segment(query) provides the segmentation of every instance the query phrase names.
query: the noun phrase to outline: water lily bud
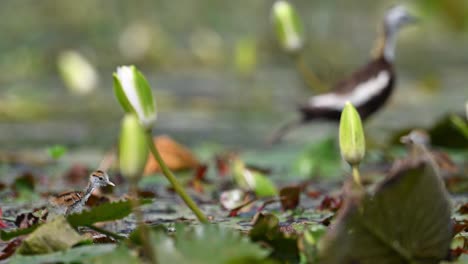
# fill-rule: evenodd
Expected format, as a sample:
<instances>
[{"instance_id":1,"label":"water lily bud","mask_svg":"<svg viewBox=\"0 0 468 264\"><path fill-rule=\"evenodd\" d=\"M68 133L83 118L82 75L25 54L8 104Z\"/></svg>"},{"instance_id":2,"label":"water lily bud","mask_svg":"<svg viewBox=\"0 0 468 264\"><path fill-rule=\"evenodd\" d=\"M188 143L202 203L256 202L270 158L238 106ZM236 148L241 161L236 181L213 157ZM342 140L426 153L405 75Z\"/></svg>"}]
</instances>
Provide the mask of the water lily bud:
<instances>
[{"instance_id":1,"label":"water lily bud","mask_svg":"<svg viewBox=\"0 0 468 264\"><path fill-rule=\"evenodd\" d=\"M346 102L346 103L341 115L339 133L339 137L341 153L342 156L346 162L353 166L359 164L363 158L365 153L365 138L363 129L361 119L359 114L355 108L350 102Z\"/></svg>"},{"instance_id":2,"label":"water lily bud","mask_svg":"<svg viewBox=\"0 0 468 264\"><path fill-rule=\"evenodd\" d=\"M98 81L98 75L94 67L83 55L76 51L65 51L60 53L57 63L60 74L65 84L69 90L76 94L83 95L88 94L96 88Z\"/></svg>"},{"instance_id":3,"label":"water lily bud","mask_svg":"<svg viewBox=\"0 0 468 264\"><path fill-rule=\"evenodd\" d=\"M119 143L119 159L120 169L123 175L127 177L132 178L141 176L146 165L148 154L148 150L145 130L140 123L137 117L133 114L126 114L122 121L121 132Z\"/></svg>"},{"instance_id":4,"label":"water lily bud","mask_svg":"<svg viewBox=\"0 0 468 264\"><path fill-rule=\"evenodd\" d=\"M150 129L155 124L157 116L156 108L151 89L147 81L141 72L137 70L135 66L122 66L117 68L117 70L114 74L114 92L119 102L127 113L135 113L140 122L146 129Z\"/></svg>"},{"instance_id":5,"label":"water lily bud","mask_svg":"<svg viewBox=\"0 0 468 264\"><path fill-rule=\"evenodd\" d=\"M283 0L279 0L274 3L272 11L273 22L278 40L283 49L287 52L294 53L298 52L302 49L304 42L303 31L303 27L301 22L294 8L288 2Z\"/></svg>"}]
</instances>

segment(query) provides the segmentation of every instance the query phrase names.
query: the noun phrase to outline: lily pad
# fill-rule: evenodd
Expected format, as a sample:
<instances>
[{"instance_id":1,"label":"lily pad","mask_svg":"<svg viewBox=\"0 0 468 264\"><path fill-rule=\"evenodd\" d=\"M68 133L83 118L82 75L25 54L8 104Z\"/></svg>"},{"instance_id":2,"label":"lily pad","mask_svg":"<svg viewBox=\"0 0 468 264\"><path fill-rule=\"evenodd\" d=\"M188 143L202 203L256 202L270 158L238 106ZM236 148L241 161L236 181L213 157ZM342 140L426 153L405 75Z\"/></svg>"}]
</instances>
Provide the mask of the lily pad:
<instances>
[{"instance_id":1,"label":"lily pad","mask_svg":"<svg viewBox=\"0 0 468 264\"><path fill-rule=\"evenodd\" d=\"M169 263L194 264L192 263L214 264L231 263L229 264L242 263L267 263L268 250L263 249L257 244L250 242L248 238L243 236L238 232L233 230L212 225L206 225L196 226L194 230L188 229L182 225L178 225L176 234L174 239L166 236L162 237L160 233L153 237L153 243L157 248L157 256L160 263Z\"/></svg>"},{"instance_id":2,"label":"lily pad","mask_svg":"<svg viewBox=\"0 0 468 264\"><path fill-rule=\"evenodd\" d=\"M68 249L70 250L61 251L48 254L36 255L31 256L17 255L13 256L9 261L10 264L31 264L54 263L75 263L80 261L82 262L96 256L102 255L113 251L117 246L109 244L107 245L96 245L84 246Z\"/></svg>"},{"instance_id":3,"label":"lily pad","mask_svg":"<svg viewBox=\"0 0 468 264\"><path fill-rule=\"evenodd\" d=\"M18 251L19 253L24 255L39 254L44 254L68 249L72 246L85 239L76 232L69 224L63 216L59 216L52 221L45 224L36 229L33 233L24 240Z\"/></svg>"},{"instance_id":4,"label":"lily pad","mask_svg":"<svg viewBox=\"0 0 468 264\"><path fill-rule=\"evenodd\" d=\"M406 161L399 163L373 194L355 192L350 188L346 188L345 204L332 227L321 242L320 249L320 263L329 264L340 263L358 263L362 264L381 263L438 263L448 256L450 244L452 238L451 209L446 190L440 178L429 162L421 160L415 161Z\"/></svg>"}]
</instances>

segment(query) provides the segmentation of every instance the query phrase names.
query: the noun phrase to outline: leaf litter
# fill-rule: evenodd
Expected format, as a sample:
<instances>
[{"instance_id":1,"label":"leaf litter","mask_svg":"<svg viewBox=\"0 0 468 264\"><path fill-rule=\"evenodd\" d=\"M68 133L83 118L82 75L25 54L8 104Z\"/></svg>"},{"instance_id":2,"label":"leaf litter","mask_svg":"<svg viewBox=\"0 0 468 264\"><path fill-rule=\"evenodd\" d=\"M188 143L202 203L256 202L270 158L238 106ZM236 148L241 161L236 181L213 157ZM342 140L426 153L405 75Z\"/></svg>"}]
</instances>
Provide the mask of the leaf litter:
<instances>
[{"instance_id":1,"label":"leaf litter","mask_svg":"<svg viewBox=\"0 0 468 264\"><path fill-rule=\"evenodd\" d=\"M388 174L385 179L373 176L374 169L366 171L372 164L363 165L363 175L369 174L367 192L356 192L344 179L335 177L343 172L338 154L332 159L303 167L311 168L298 173L293 164L291 171L296 171L298 177L291 177L290 172L250 160L244 160L242 154L213 153L212 159L200 159L192 152L186 169L178 173L179 178L210 219L211 225L200 225L155 170L140 183L140 196L152 197L141 201L146 223L151 227L151 235L160 263L175 261L179 263L438 263L443 260L464 260L468 251L467 232L468 202L462 195L451 196L451 206L443 183L452 191L466 183L466 169L462 167L457 176L439 177L428 162L420 160L398 161L391 172L386 172L387 165L381 167L380 175ZM41 206L23 206L28 199L37 199L44 203L49 194L42 175L35 172L39 167L17 177L2 193L15 195L7 202L3 202L0 208L7 213L0 232L2 250L0 257L13 263L73 262L102 263L112 259L117 263L140 263L145 260L139 243L131 239L131 234L137 226L125 190L126 183L111 165L109 174L116 178L119 187L103 198L102 194L94 194L101 202L89 203L90 209L64 218L52 218L44 214ZM92 169L77 163L64 170L63 179L65 184L79 187ZM57 233L56 228L65 232L58 239L70 237L64 245L45 235ZM307 147L310 154L326 145L327 151L334 143L318 143L318 147ZM304 164L307 160L301 153L298 158ZM326 166L319 170L320 163ZM61 228L55 225L60 220ZM31 245L40 245L33 250ZM183 151L191 151L183 146Z\"/></svg>"}]
</instances>

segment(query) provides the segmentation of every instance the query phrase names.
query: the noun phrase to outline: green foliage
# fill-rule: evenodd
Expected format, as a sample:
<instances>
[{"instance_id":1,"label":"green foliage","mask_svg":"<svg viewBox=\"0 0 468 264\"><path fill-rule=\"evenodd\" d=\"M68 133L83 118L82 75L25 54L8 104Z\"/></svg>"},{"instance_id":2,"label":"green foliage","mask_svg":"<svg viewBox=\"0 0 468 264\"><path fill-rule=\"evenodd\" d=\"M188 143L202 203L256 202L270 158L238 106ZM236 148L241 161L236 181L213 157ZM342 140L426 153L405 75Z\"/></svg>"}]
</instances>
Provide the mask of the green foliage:
<instances>
[{"instance_id":1,"label":"green foliage","mask_svg":"<svg viewBox=\"0 0 468 264\"><path fill-rule=\"evenodd\" d=\"M66 154L67 150L68 149L64 146L62 145L54 145L48 148L47 147L47 151L50 157L56 160L57 160L65 154Z\"/></svg>"},{"instance_id":2,"label":"green foliage","mask_svg":"<svg viewBox=\"0 0 468 264\"><path fill-rule=\"evenodd\" d=\"M122 122L120 139L119 140L119 166L123 176L131 178L141 176L145 167L147 161L149 150L147 146L146 135L144 128L140 124L137 118L132 114L126 114Z\"/></svg>"},{"instance_id":3,"label":"green foliage","mask_svg":"<svg viewBox=\"0 0 468 264\"><path fill-rule=\"evenodd\" d=\"M132 213L132 207L131 203L128 199L127 201L122 201L111 203L105 203L101 205L94 207L90 210L75 214L72 214L67 217L68 222L74 227L83 226L88 226L98 222L110 221L124 218L125 217ZM145 199L140 201L140 205L144 204L151 203L151 199Z\"/></svg>"},{"instance_id":4,"label":"green foliage","mask_svg":"<svg viewBox=\"0 0 468 264\"><path fill-rule=\"evenodd\" d=\"M364 131L362 126L362 122L359 114L354 106L349 102L347 102L341 114L339 133L339 138L341 154L344 160L352 166L357 165L361 162L364 156L365 152L365 142Z\"/></svg>"},{"instance_id":5,"label":"green foliage","mask_svg":"<svg viewBox=\"0 0 468 264\"><path fill-rule=\"evenodd\" d=\"M228 263L232 264L249 263L269 263L264 259L268 254L267 250L263 249L257 244L250 242L248 238L243 236L237 231L219 227L214 225L205 225L197 226L192 230L178 224L176 233L173 239L160 233L153 234L153 243L156 247L158 259L160 263L167 263L194 264L198 263L209 264L217 264Z\"/></svg>"},{"instance_id":6,"label":"green foliage","mask_svg":"<svg viewBox=\"0 0 468 264\"><path fill-rule=\"evenodd\" d=\"M318 256L318 245L321 238L325 235L326 231L326 227L320 224L315 224L305 229L302 235L299 239L299 245L301 252L301 263L319 263Z\"/></svg>"},{"instance_id":7,"label":"green foliage","mask_svg":"<svg viewBox=\"0 0 468 264\"><path fill-rule=\"evenodd\" d=\"M450 118L454 127L459 130L460 133L464 135L464 136L468 141L468 122L464 121L460 116L455 115L451 115Z\"/></svg>"},{"instance_id":8,"label":"green foliage","mask_svg":"<svg viewBox=\"0 0 468 264\"><path fill-rule=\"evenodd\" d=\"M18 253L25 255L41 254L45 254L58 251L65 250L78 243L79 242L84 240L70 225L63 216L57 216L54 220L43 225L38 228L26 238L18 249Z\"/></svg>"},{"instance_id":9,"label":"green foliage","mask_svg":"<svg viewBox=\"0 0 468 264\"><path fill-rule=\"evenodd\" d=\"M104 250L103 253L104 253L90 259L89 262L95 264L105 264L109 263L116 264L137 264L142 263L130 250L130 249L123 245L119 245L118 247L110 252L106 253Z\"/></svg>"},{"instance_id":10,"label":"green foliage","mask_svg":"<svg viewBox=\"0 0 468 264\"><path fill-rule=\"evenodd\" d=\"M468 140L463 133L459 128L455 126L452 120L454 115L447 115L439 119L433 127L429 129L430 139L431 137L431 142L434 146L438 146L456 149L464 150L468 148ZM461 116L459 117L463 119L465 117Z\"/></svg>"},{"instance_id":11,"label":"green foliage","mask_svg":"<svg viewBox=\"0 0 468 264\"><path fill-rule=\"evenodd\" d=\"M19 236L29 234L33 232L35 230L41 225L39 224L37 224L27 228L17 229L13 230L8 232L3 230L0 230L0 236L1 240L6 241L7 241Z\"/></svg>"},{"instance_id":12,"label":"green foliage","mask_svg":"<svg viewBox=\"0 0 468 264\"><path fill-rule=\"evenodd\" d=\"M267 197L274 196L278 194L278 190L275 184L265 175L258 171L253 170L246 168L244 163L241 159L237 159L233 161L233 170L234 178L236 182L241 188L251 190L255 192L258 197Z\"/></svg>"},{"instance_id":13,"label":"green foliage","mask_svg":"<svg viewBox=\"0 0 468 264\"><path fill-rule=\"evenodd\" d=\"M106 254L113 254L110 252L115 252L116 246L108 244L106 245L102 245L82 246L48 254L36 255L30 256L16 255L9 259L9 264L31 264L54 263L71 263L84 262L89 263L88 259L98 256ZM103 263L98 260L94 263Z\"/></svg>"},{"instance_id":14,"label":"green foliage","mask_svg":"<svg viewBox=\"0 0 468 264\"><path fill-rule=\"evenodd\" d=\"M121 219L127 216L132 213L132 209L131 202L127 200L128 201L123 201L111 203L106 203L92 208L91 210L85 211L67 216L67 220L72 227L87 226L93 225L94 223ZM29 234L39 227L39 224L23 229L17 229L13 231L7 232L0 230L0 237L2 240L6 241L19 236ZM151 199L140 199L140 205L151 203Z\"/></svg>"},{"instance_id":15,"label":"green foliage","mask_svg":"<svg viewBox=\"0 0 468 264\"><path fill-rule=\"evenodd\" d=\"M346 189L345 205L341 210L336 221L321 242L320 249L321 263L327 264L359 262L363 264L380 263L437 263L447 257L452 237L451 208L444 185L432 166L425 162L424 161L400 163L399 167L377 188L374 194L358 193L350 188Z\"/></svg>"},{"instance_id":16,"label":"green foliage","mask_svg":"<svg viewBox=\"0 0 468 264\"><path fill-rule=\"evenodd\" d=\"M294 163L294 171L301 175L308 176L320 176L328 178L335 177L341 177L342 168L341 163L341 158L336 153L338 147L334 138L331 137L312 144L306 147L306 149L300 155Z\"/></svg>"},{"instance_id":17,"label":"green foliage","mask_svg":"<svg viewBox=\"0 0 468 264\"><path fill-rule=\"evenodd\" d=\"M262 242L268 244L273 250L270 255L271 258L279 260L282 262L291 263L297 263L299 260L299 252L297 240L297 237L291 236L286 235L280 231L279 220L277 217L272 214L258 214L256 217L255 222L249 234L253 242Z\"/></svg>"},{"instance_id":18,"label":"green foliage","mask_svg":"<svg viewBox=\"0 0 468 264\"><path fill-rule=\"evenodd\" d=\"M255 69L257 62L257 52L256 43L254 38L244 38L236 42L235 49L235 66L237 71L241 74L245 75L249 75L253 73Z\"/></svg>"}]
</instances>

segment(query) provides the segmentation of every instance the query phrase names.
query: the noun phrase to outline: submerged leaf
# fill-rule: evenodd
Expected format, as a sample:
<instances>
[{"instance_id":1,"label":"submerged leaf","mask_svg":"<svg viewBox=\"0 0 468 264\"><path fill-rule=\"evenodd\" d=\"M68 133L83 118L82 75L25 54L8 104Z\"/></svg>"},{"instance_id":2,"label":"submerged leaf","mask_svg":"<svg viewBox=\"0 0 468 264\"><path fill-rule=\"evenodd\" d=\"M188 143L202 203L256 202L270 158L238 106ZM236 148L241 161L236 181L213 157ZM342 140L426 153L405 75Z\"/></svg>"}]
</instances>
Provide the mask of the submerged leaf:
<instances>
[{"instance_id":1,"label":"submerged leaf","mask_svg":"<svg viewBox=\"0 0 468 264\"><path fill-rule=\"evenodd\" d=\"M44 254L63 250L67 249L81 241L84 240L67 222L63 216L57 216L54 220L43 225L38 228L29 236L24 240L18 251L19 253L24 255L37 254Z\"/></svg>"},{"instance_id":2,"label":"submerged leaf","mask_svg":"<svg viewBox=\"0 0 468 264\"><path fill-rule=\"evenodd\" d=\"M420 161L402 162L377 189L373 195L369 194L356 195L348 189L345 199L345 204L339 214L338 218L322 241L320 249L321 263L358 263L362 264L381 263L437 263L447 257L452 236L452 228L450 216L450 203L445 189L441 180L428 161Z\"/></svg>"}]
</instances>

